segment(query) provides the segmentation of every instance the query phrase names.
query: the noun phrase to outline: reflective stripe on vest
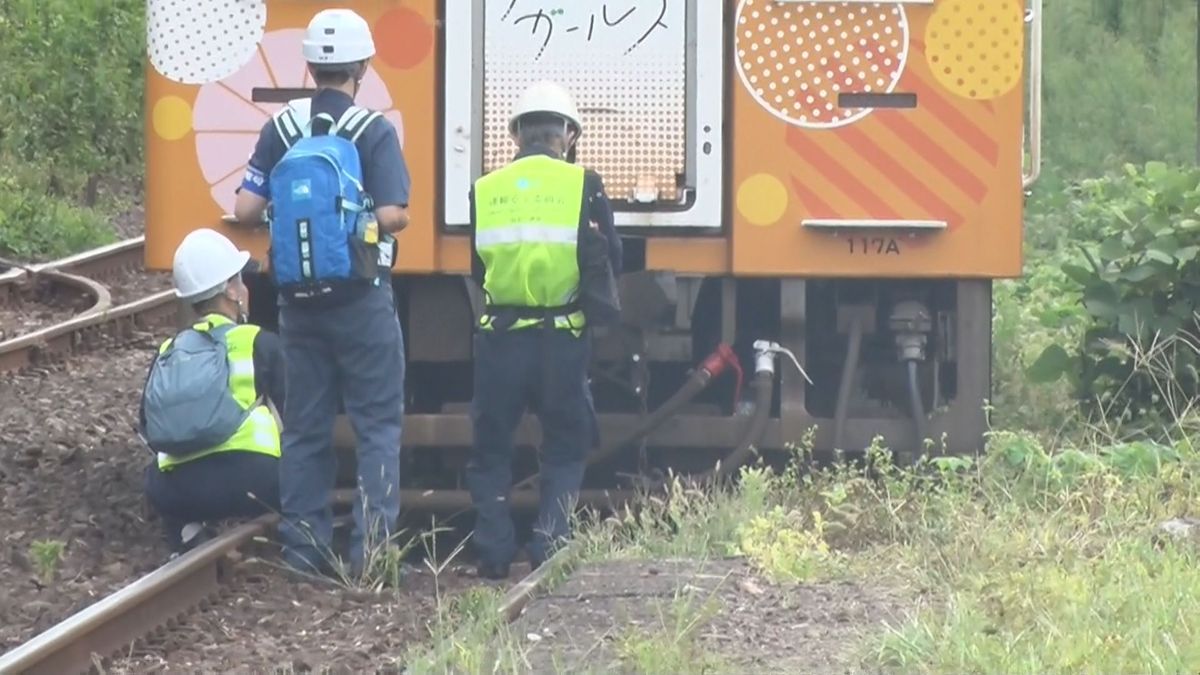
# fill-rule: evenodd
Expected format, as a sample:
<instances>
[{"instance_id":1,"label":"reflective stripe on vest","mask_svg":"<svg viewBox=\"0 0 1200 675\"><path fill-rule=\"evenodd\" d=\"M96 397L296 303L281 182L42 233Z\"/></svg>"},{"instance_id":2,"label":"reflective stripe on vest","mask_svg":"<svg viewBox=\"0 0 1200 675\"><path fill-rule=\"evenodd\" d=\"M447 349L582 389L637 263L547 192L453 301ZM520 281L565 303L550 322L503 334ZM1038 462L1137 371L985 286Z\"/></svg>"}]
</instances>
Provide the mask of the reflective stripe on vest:
<instances>
[{"instance_id":1,"label":"reflective stripe on vest","mask_svg":"<svg viewBox=\"0 0 1200 675\"><path fill-rule=\"evenodd\" d=\"M274 416L267 405L259 403L231 438L219 446L182 457L173 457L164 453L158 453L158 466L161 471L167 471L179 465L221 452L254 452L276 457L281 457L280 432ZM233 397L245 410L256 404L258 398L254 382L255 372L253 357L254 340L260 330L258 326L245 324L236 326L227 332L225 340L230 371L230 390ZM209 327L232 323L228 318L217 314L210 314L192 327L198 331L208 331ZM171 343L170 337L160 345L159 354L163 353Z\"/></svg>"},{"instance_id":2,"label":"reflective stripe on vest","mask_svg":"<svg viewBox=\"0 0 1200 675\"><path fill-rule=\"evenodd\" d=\"M475 248L485 267L484 289L490 305L541 308L566 305L576 299L580 277L577 255L578 234L583 205L584 168L543 155L533 155L515 161L477 180L475 184L475 203L476 215ZM579 330L584 326L583 313L578 311L555 319L555 328ZM539 324L539 319L520 319L511 328L517 329ZM493 318L485 313L481 320L481 328L490 331Z\"/></svg>"}]
</instances>

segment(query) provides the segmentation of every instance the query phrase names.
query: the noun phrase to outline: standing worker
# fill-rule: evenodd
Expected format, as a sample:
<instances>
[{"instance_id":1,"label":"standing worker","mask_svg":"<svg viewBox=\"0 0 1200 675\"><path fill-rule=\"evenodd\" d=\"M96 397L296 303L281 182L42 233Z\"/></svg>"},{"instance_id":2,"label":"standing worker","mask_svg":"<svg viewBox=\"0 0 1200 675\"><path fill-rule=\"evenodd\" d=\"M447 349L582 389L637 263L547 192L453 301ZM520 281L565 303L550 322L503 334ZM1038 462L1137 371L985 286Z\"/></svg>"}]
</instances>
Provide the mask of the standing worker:
<instances>
[{"instance_id":1,"label":"standing worker","mask_svg":"<svg viewBox=\"0 0 1200 675\"><path fill-rule=\"evenodd\" d=\"M280 431L269 404L277 408L285 404L284 377L278 337L246 322L248 292L240 276L250 261L250 253L239 251L229 239L210 228L191 231L176 250L173 263L175 295L190 305L201 320L163 343L151 366L139 410L139 432L157 456L145 471L145 489L148 500L162 519L168 544L174 554L189 549L207 538L206 521L255 516L279 508L278 467L280 454Z\"/></svg>"},{"instance_id":2,"label":"standing worker","mask_svg":"<svg viewBox=\"0 0 1200 675\"><path fill-rule=\"evenodd\" d=\"M285 561L296 570L329 574L337 569L332 551L332 494L337 460L331 443L339 393L356 436L358 497L354 502L354 528L350 542L350 573L358 577L369 563L364 549L376 550L390 540L399 511L399 452L403 412L404 346L389 275L396 250L393 235L407 226L410 178L394 126L379 114L353 105L375 47L369 26L361 16L345 8L318 11L308 26L302 49L318 91L309 99L294 100L264 125L239 192L234 214L241 224L259 223L270 201L271 273L279 292L280 330L290 392L284 409L283 460L281 468L282 534Z\"/></svg>"},{"instance_id":3,"label":"standing worker","mask_svg":"<svg viewBox=\"0 0 1200 675\"><path fill-rule=\"evenodd\" d=\"M540 566L568 534L569 520L583 477L587 452L598 442L598 431L587 375L591 341L587 327L612 320L616 305L614 278L620 274L621 244L599 175L564 160L583 131L579 115L569 92L553 82L538 82L523 93L510 120L510 131L520 150L510 164L476 180L471 195L473 277L483 288L486 304L474 345L473 451L467 469L467 480L477 515L474 540L480 559L478 575L495 580L507 577L517 549L509 511L514 433L528 405L537 410L543 431L539 513L528 555L533 566Z\"/></svg>"}]
</instances>

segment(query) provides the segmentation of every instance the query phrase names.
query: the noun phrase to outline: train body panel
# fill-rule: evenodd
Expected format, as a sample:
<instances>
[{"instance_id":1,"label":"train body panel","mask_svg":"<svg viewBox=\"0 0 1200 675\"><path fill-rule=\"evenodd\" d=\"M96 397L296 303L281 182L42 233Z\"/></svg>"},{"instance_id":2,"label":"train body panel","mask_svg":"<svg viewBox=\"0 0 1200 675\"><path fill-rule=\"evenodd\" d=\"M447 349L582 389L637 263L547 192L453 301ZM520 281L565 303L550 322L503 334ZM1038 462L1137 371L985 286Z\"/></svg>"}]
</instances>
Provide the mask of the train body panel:
<instances>
[{"instance_id":1,"label":"train body panel","mask_svg":"<svg viewBox=\"0 0 1200 675\"><path fill-rule=\"evenodd\" d=\"M506 162L514 148L505 128L511 104L526 85L543 77L561 80L574 92L586 126L576 159L603 175L626 246L622 326L597 333L593 387L606 436L618 435L671 395L719 344L730 344L747 372L760 360L762 340L789 349L810 369L811 384L781 357L769 419L756 447L781 448L815 425L817 449L861 447L878 433L893 447L915 449L917 431L963 453L979 446L986 425L981 408L990 391L991 279L1020 275L1026 95L1028 30L1040 30L1021 0L790 1L782 0L571 0L363 0L352 5L371 24L378 48L357 102L382 111L397 126L412 178L410 226L400 235L394 282L409 360L405 445L459 450L413 457L435 475L458 475L469 430L471 327L480 299L464 276L469 268L467 194L475 177ZM315 11L340 3L273 0L150 0L147 76L146 264L169 270L175 246L192 228L215 227L264 260L266 232L223 223L260 129L282 102L312 91L299 50L303 29ZM669 467L709 461L743 434L748 400L728 374L708 388L674 421L645 439ZM252 320L273 327L276 317L271 283L261 275L252 283ZM621 470L640 470L648 460L645 446L616 460Z\"/></svg>"},{"instance_id":2,"label":"train body panel","mask_svg":"<svg viewBox=\"0 0 1200 675\"><path fill-rule=\"evenodd\" d=\"M305 27L315 12L339 3L205 0L194 5L212 10L216 18L207 23L195 21L182 2L155 0L150 3L146 91L147 109L147 176L146 181L147 267L169 270L174 249L190 230L204 226L219 230L263 260L267 243L264 230L254 231L222 223L223 216L232 213L236 190L261 128L286 100L302 96L314 87L300 52ZM465 268L465 255L444 264L436 222L439 104L436 93L439 79L436 0L364 0L353 7L371 24L378 50L356 101L383 112L397 127L412 180L410 207L413 226L404 232L396 267L397 271L422 272ZM185 28L198 34L195 46L175 37ZM228 57L209 57L223 41L227 43Z\"/></svg>"},{"instance_id":3,"label":"train body panel","mask_svg":"<svg viewBox=\"0 0 1200 675\"><path fill-rule=\"evenodd\" d=\"M998 277L1019 275L1021 267L1024 10L1019 0L939 0L934 3L779 3L772 0L742 0L737 6L732 47L738 81L732 88L733 272L743 274L863 277Z\"/></svg>"},{"instance_id":4,"label":"train body panel","mask_svg":"<svg viewBox=\"0 0 1200 675\"><path fill-rule=\"evenodd\" d=\"M726 3L721 13L695 0L630 1L621 12L598 0L551 8L533 0L506 3L460 2L373 0L355 5L373 27L380 47L358 101L384 111L398 125L412 177L412 226L402 235L397 272L460 272L467 270L466 193L474 177L506 160L512 147L503 123L520 87L540 77L559 77L574 88L587 125L579 160L605 175L625 232L645 239L649 269L743 276L924 277L1002 277L1020 274L1024 21L1020 0L857 3L742 0ZM148 264L168 269L173 248L191 228L217 225L261 257L264 235L221 225L261 124L286 100L313 86L298 51L304 25L321 4L266 1L259 14L234 14L210 27L229 36L229 55L208 61L164 29L151 31L147 81L147 182ZM164 17L177 5L164 0L150 5Z\"/></svg>"}]
</instances>

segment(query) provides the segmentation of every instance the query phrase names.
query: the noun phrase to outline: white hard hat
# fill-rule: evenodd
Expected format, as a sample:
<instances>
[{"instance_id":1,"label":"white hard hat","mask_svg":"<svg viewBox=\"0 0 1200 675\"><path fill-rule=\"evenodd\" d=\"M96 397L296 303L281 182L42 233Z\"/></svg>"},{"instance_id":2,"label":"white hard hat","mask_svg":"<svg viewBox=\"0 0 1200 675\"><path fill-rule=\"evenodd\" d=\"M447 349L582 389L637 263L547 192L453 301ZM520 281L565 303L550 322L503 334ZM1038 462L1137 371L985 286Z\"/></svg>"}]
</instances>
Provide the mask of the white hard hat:
<instances>
[{"instance_id":1,"label":"white hard hat","mask_svg":"<svg viewBox=\"0 0 1200 675\"><path fill-rule=\"evenodd\" d=\"M552 81L544 80L532 85L525 90L515 106L509 124L510 133L516 133L518 119L523 115L536 112L542 112L553 113L563 117L573 124L578 135L582 135L582 125L580 115L570 94L564 87Z\"/></svg>"},{"instance_id":2,"label":"white hard hat","mask_svg":"<svg viewBox=\"0 0 1200 675\"><path fill-rule=\"evenodd\" d=\"M212 229L203 228L190 232L175 251L173 263L173 275L176 297L194 303L213 297L225 289L225 283L243 270L250 258L250 253L238 249L228 238Z\"/></svg>"},{"instance_id":3,"label":"white hard hat","mask_svg":"<svg viewBox=\"0 0 1200 675\"><path fill-rule=\"evenodd\" d=\"M369 26L361 16L349 9L326 9L317 13L310 22L301 48L306 62L318 64L343 64L359 62L375 55L375 46Z\"/></svg>"}]
</instances>

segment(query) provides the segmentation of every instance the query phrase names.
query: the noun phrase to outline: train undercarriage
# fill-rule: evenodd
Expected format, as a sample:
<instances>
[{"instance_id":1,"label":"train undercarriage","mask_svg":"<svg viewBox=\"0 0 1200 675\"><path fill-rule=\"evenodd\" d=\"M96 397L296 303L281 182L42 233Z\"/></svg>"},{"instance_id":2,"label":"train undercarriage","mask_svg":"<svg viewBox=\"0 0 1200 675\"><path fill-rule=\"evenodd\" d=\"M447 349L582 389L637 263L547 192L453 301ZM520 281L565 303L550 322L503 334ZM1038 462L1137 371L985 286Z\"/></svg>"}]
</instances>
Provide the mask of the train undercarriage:
<instances>
[{"instance_id":1,"label":"train undercarriage","mask_svg":"<svg viewBox=\"0 0 1200 675\"><path fill-rule=\"evenodd\" d=\"M921 453L970 454L981 448L986 424L984 406L990 390L991 280L944 280L748 279L687 277L665 272L633 271L622 277L623 321L619 328L595 332L591 383L603 438L587 474L581 501L601 506L629 497L627 491L658 481L669 471L679 474L728 475L757 454L777 456L806 441L817 458L861 452L877 438L903 461ZM473 438L470 418L472 326L480 308L474 283L462 275L394 276L393 284L408 351L402 465L405 508L443 512L469 508L462 474ZM532 486L540 433L536 418L529 414L518 430L514 508L530 509L537 501L519 489ZM252 296L250 320L269 328L277 327L274 293L268 278L257 274L249 280ZM355 438L344 416L339 416L334 445L351 458ZM340 470L347 479L354 475L351 463Z\"/></svg>"}]
</instances>

